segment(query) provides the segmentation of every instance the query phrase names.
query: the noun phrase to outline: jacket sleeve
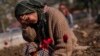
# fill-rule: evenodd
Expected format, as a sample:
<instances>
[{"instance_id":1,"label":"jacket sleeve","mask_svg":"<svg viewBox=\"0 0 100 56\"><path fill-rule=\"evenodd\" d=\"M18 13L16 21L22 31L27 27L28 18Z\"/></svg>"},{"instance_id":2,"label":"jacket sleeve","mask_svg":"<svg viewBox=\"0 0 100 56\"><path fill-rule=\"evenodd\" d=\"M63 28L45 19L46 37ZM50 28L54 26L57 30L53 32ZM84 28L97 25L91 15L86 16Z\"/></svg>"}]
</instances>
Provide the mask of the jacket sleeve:
<instances>
[{"instance_id":1,"label":"jacket sleeve","mask_svg":"<svg viewBox=\"0 0 100 56\"><path fill-rule=\"evenodd\" d=\"M70 56L70 55L72 51L72 47L73 49L72 44L72 38L76 37L75 36L69 27L66 19L65 18L65 17L62 13L57 10L56 10L53 15L53 18L55 22L55 25L54 30L55 28L54 33L54 40L56 44L55 46L55 50L53 54L53 56Z\"/></svg>"}]
</instances>

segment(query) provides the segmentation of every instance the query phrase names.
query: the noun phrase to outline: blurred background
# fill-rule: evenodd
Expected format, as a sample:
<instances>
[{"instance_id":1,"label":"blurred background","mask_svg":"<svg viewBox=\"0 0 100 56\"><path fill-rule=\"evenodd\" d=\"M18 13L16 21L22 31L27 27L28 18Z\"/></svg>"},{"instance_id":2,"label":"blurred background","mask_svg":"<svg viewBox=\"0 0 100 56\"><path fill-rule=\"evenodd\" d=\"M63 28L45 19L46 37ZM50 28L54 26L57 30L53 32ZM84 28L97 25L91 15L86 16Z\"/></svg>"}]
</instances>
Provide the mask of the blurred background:
<instances>
[{"instance_id":1,"label":"blurred background","mask_svg":"<svg viewBox=\"0 0 100 56\"><path fill-rule=\"evenodd\" d=\"M80 51L76 52L73 52L73 56L99 56L100 54L100 27L98 22L97 24L96 20L99 16L99 20L97 20L98 21L100 21L100 0L36 0L42 3L46 3L49 7L50 6L54 7L58 9L60 3L62 2L66 3L70 13L72 14L74 21L74 30L73 30L79 41L77 42L81 45L88 45L92 47L87 50L79 52ZM22 37L21 32L22 32L21 30L21 26L19 22L15 19L14 14L14 10L16 3L20 2L21 1L23 0L0 0L0 56L23 56L21 52L22 52L22 49L24 45L22 44L25 43L25 42Z\"/></svg>"}]
</instances>

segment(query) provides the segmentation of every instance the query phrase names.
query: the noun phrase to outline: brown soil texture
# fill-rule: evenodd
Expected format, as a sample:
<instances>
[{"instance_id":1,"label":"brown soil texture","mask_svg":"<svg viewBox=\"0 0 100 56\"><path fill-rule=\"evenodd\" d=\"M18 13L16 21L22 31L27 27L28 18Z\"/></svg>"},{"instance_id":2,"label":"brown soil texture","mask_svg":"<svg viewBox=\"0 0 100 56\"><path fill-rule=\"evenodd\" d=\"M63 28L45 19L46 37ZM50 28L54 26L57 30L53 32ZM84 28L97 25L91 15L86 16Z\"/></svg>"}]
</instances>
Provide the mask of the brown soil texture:
<instances>
[{"instance_id":1,"label":"brown soil texture","mask_svg":"<svg viewBox=\"0 0 100 56\"><path fill-rule=\"evenodd\" d=\"M22 52L23 50L22 49L24 45L22 44L19 46L7 48L2 49L4 50L0 50L0 56L23 56Z\"/></svg>"},{"instance_id":2,"label":"brown soil texture","mask_svg":"<svg viewBox=\"0 0 100 56\"><path fill-rule=\"evenodd\" d=\"M78 28L74 30L74 32L78 39L78 44L82 45L83 46L89 46L91 47L87 49L82 51L74 51L72 56L100 56L100 43L99 45L100 41L100 25L96 24L93 19L90 23L88 20L79 20L81 21L77 22L79 26Z\"/></svg>"},{"instance_id":3,"label":"brown soil texture","mask_svg":"<svg viewBox=\"0 0 100 56\"><path fill-rule=\"evenodd\" d=\"M91 47L85 50L79 51L74 51L72 55L73 56L100 56L100 43L99 45L100 41L100 26L95 23L94 22L90 23L89 22L85 20L86 21L83 20L81 20L76 23L80 26L78 28L74 29L74 32L78 39L78 43L81 45L85 46L89 46ZM5 49L0 51L0 56L23 56L22 51L22 49L24 45L22 45L15 47L5 48Z\"/></svg>"}]
</instances>

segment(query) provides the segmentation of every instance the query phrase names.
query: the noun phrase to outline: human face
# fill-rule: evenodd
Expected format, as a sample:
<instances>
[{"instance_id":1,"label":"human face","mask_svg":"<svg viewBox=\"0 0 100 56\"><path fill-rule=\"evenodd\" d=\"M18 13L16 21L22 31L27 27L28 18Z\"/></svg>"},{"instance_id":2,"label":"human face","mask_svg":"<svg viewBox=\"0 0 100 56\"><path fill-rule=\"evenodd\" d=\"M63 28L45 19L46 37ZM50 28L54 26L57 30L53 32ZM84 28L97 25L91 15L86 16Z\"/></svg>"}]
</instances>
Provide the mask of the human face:
<instances>
[{"instance_id":1,"label":"human face","mask_svg":"<svg viewBox=\"0 0 100 56\"><path fill-rule=\"evenodd\" d=\"M64 15L67 15L68 13L68 9L65 5L61 5L60 4L59 9Z\"/></svg>"},{"instance_id":2,"label":"human face","mask_svg":"<svg viewBox=\"0 0 100 56\"><path fill-rule=\"evenodd\" d=\"M37 24L38 18L37 12L33 12L31 13L25 14L20 16L19 18L19 22L23 24L27 24L31 23L35 24L36 22Z\"/></svg>"}]
</instances>

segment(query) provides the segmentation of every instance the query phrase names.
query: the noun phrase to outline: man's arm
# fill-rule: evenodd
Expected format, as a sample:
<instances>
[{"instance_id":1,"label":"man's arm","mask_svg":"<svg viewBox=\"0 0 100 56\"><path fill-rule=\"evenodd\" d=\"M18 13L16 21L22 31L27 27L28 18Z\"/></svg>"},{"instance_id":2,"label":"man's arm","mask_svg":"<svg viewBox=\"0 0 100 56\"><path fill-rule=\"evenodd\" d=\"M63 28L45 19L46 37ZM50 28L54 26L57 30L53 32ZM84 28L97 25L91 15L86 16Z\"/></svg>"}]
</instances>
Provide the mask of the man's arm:
<instances>
[{"instance_id":1,"label":"man's arm","mask_svg":"<svg viewBox=\"0 0 100 56\"><path fill-rule=\"evenodd\" d=\"M53 54L53 56L60 56L58 55L65 56L70 56L72 51L73 46L72 45L72 40L73 42L72 38L76 37L75 36L74 34L69 27L67 22L63 14L57 10L56 10L53 15L53 18L56 23L55 26L54 34L55 32L54 37L55 35L54 40L55 38L54 42L55 40L57 44L56 45L55 50ZM65 40L66 40L66 41L65 42Z\"/></svg>"}]
</instances>

